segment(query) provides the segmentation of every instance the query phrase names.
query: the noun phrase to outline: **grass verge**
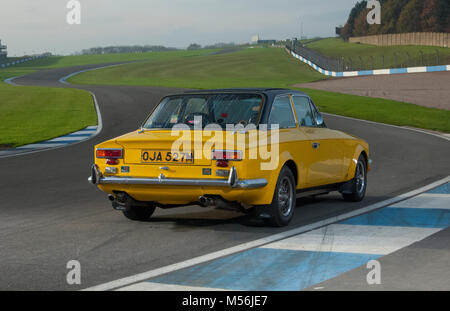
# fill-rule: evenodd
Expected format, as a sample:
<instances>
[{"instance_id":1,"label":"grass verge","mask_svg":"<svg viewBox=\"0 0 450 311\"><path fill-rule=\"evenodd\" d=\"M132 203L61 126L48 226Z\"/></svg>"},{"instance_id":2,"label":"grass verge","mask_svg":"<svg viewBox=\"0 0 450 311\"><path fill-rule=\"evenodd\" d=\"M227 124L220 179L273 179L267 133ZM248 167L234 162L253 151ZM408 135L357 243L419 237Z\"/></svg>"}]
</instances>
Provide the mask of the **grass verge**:
<instances>
[{"instance_id":1,"label":"grass verge","mask_svg":"<svg viewBox=\"0 0 450 311\"><path fill-rule=\"evenodd\" d=\"M321 111L334 114L383 123L401 126L408 126L425 129L443 132L450 133L450 111L420 106L391 100L352 95L309 89L299 89L309 94L316 105L318 105Z\"/></svg>"},{"instance_id":2,"label":"grass verge","mask_svg":"<svg viewBox=\"0 0 450 311\"><path fill-rule=\"evenodd\" d=\"M73 132L91 125L97 125L97 118L92 98L88 92L74 89L64 89L37 87L30 87L12 86L0 83L0 112L1 116L0 129L0 147L14 147L35 142L49 139Z\"/></svg>"}]
</instances>

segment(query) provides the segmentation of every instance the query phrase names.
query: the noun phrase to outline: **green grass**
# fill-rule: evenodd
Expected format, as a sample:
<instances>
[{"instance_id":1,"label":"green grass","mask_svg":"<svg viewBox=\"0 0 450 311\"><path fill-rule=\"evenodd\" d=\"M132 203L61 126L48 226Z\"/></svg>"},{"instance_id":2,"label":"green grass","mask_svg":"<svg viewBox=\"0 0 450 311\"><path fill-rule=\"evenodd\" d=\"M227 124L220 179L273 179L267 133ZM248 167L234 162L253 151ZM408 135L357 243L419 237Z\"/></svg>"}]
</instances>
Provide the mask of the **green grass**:
<instances>
[{"instance_id":1,"label":"green grass","mask_svg":"<svg viewBox=\"0 0 450 311\"><path fill-rule=\"evenodd\" d=\"M326 78L306 65L288 55L284 50L271 48L258 48L227 54L191 58L183 60L165 60L126 65L88 72L72 77L69 82L84 84L129 85L145 85L207 89L212 88L245 87L284 87L288 88L297 83L307 82ZM321 111L368 120L403 126L409 126L445 132L450 132L450 111L430 108L390 100L350 95L314 90L306 90L320 107Z\"/></svg>"},{"instance_id":2,"label":"green grass","mask_svg":"<svg viewBox=\"0 0 450 311\"><path fill-rule=\"evenodd\" d=\"M56 68L76 66L97 64L117 62L138 61L159 60L179 58L198 56L210 53L217 50L202 50L188 51L180 50L178 51L157 52L135 53L100 54L88 55L60 56L53 56L39 59L17 65L13 68L25 68L28 70L51 69Z\"/></svg>"},{"instance_id":3,"label":"green grass","mask_svg":"<svg viewBox=\"0 0 450 311\"><path fill-rule=\"evenodd\" d=\"M0 113L1 117L0 128L0 148L13 147L45 140L67 134L97 123L97 118L92 98L87 91L72 89L61 89L38 87L31 87L13 86L0 82ZM0 69L0 81L13 77L20 76L34 72L38 70L114 62L131 61L160 61L172 59L180 59L185 60L191 57L207 54L215 50L201 50L199 51L179 51L144 53L110 54L98 55L87 55L43 58L7 68Z\"/></svg>"},{"instance_id":4,"label":"green grass","mask_svg":"<svg viewBox=\"0 0 450 311\"><path fill-rule=\"evenodd\" d=\"M343 94L331 92L308 89L300 89L310 95L314 102L319 107L320 111L340 115L378 122L402 126L408 126L450 133L450 111L432 108L424 107L412 104L383 99Z\"/></svg>"},{"instance_id":5,"label":"green grass","mask_svg":"<svg viewBox=\"0 0 450 311\"><path fill-rule=\"evenodd\" d=\"M146 85L176 87L193 88L251 87L285 87L295 82L301 83L314 81L327 78L308 67L300 65L298 61L287 54L283 49L275 48L254 48L232 53L179 59L162 59L108 68L84 73L70 78L69 82L79 84L124 85Z\"/></svg>"},{"instance_id":6,"label":"green grass","mask_svg":"<svg viewBox=\"0 0 450 311\"><path fill-rule=\"evenodd\" d=\"M35 142L50 139L59 136L84 128L88 126L97 124L97 119L92 98L88 92L74 89L64 89L37 87L28 87L12 86L0 83L0 111L1 115L0 130L0 146L7 147L14 147Z\"/></svg>"},{"instance_id":7,"label":"green grass","mask_svg":"<svg viewBox=\"0 0 450 311\"><path fill-rule=\"evenodd\" d=\"M334 58L339 58L344 57L346 64L349 64L349 59L352 58L352 65L357 68L361 67L360 56L365 66L372 67L372 58L373 56L374 69L378 69L391 68L399 66L419 66L421 61L420 50L424 55L424 61L431 65L436 65L436 50L439 51L440 59L439 64L450 64L450 48L442 48L427 46L379 46L363 44L348 43L338 38L328 38L310 43L306 45L309 48L316 50L325 55ZM397 59L393 56L397 52ZM382 56L384 54L384 64ZM409 60L407 52L410 56Z\"/></svg>"},{"instance_id":8,"label":"green grass","mask_svg":"<svg viewBox=\"0 0 450 311\"><path fill-rule=\"evenodd\" d=\"M15 147L49 139L73 132L91 125L97 125L97 118L92 98L88 92L82 90L21 86L12 86L2 82L0 85L0 113L1 117L0 128L0 148ZM27 68L21 68L12 67L0 70L0 82L11 77L24 75L34 71Z\"/></svg>"}]
</instances>

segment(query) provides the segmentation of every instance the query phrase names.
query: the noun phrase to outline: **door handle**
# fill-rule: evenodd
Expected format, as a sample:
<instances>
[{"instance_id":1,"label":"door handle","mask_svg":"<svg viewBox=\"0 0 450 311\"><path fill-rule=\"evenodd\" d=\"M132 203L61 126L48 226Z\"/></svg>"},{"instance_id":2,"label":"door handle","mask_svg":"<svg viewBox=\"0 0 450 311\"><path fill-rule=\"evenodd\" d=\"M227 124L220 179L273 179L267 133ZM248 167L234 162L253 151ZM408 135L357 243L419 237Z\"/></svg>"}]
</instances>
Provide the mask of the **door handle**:
<instances>
[{"instance_id":1,"label":"door handle","mask_svg":"<svg viewBox=\"0 0 450 311\"><path fill-rule=\"evenodd\" d=\"M313 143L312 144L312 148L314 149L318 149L320 147L320 143L315 142Z\"/></svg>"}]
</instances>

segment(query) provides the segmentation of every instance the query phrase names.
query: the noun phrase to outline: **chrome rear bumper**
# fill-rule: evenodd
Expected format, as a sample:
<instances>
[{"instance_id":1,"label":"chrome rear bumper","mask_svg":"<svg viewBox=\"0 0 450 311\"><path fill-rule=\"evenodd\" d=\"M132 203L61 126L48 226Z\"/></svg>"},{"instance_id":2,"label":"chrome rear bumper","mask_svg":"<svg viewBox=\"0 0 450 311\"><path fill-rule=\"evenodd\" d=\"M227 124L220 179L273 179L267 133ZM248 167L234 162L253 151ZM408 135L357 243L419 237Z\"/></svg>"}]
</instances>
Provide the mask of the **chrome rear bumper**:
<instances>
[{"instance_id":1,"label":"chrome rear bumper","mask_svg":"<svg viewBox=\"0 0 450 311\"><path fill-rule=\"evenodd\" d=\"M239 188L260 188L267 185L267 179L256 179L240 180L238 179L235 167L231 168L229 175L227 179L185 179L165 178L163 174L156 178L119 177L111 176L103 176L95 163L92 167L92 174L88 179L89 182L96 185L101 184L116 184L149 185L162 185L185 186L207 186Z\"/></svg>"}]
</instances>

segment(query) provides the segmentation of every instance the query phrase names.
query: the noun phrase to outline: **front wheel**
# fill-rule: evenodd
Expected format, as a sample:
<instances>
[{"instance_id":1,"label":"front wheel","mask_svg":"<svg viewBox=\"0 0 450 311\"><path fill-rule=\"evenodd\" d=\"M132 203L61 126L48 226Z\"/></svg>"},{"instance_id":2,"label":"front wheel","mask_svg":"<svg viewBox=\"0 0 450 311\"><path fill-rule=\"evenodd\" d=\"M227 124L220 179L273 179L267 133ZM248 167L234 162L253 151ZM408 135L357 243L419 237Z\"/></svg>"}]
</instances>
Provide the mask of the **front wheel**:
<instances>
[{"instance_id":1,"label":"front wheel","mask_svg":"<svg viewBox=\"0 0 450 311\"><path fill-rule=\"evenodd\" d=\"M365 196L367 185L367 166L366 161L364 155L361 154L356 165L355 176L350 182L350 193L342 193L344 200L353 202L357 202L362 201Z\"/></svg>"},{"instance_id":2,"label":"front wheel","mask_svg":"<svg viewBox=\"0 0 450 311\"><path fill-rule=\"evenodd\" d=\"M130 206L125 210L123 212L124 216L129 219L135 221L145 221L149 219L155 211L156 207L154 206L142 207L144 206Z\"/></svg>"},{"instance_id":3,"label":"front wheel","mask_svg":"<svg viewBox=\"0 0 450 311\"><path fill-rule=\"evenodd\" d=\"M282 169L279 175L272 202L267 208L267 210L271 217L269 223L274 226L279 227L287 226L293 217L294 211L296 204L296 185L294 176L292 172L289 168L285 166Z\"/></svg>"}]
</instances>

